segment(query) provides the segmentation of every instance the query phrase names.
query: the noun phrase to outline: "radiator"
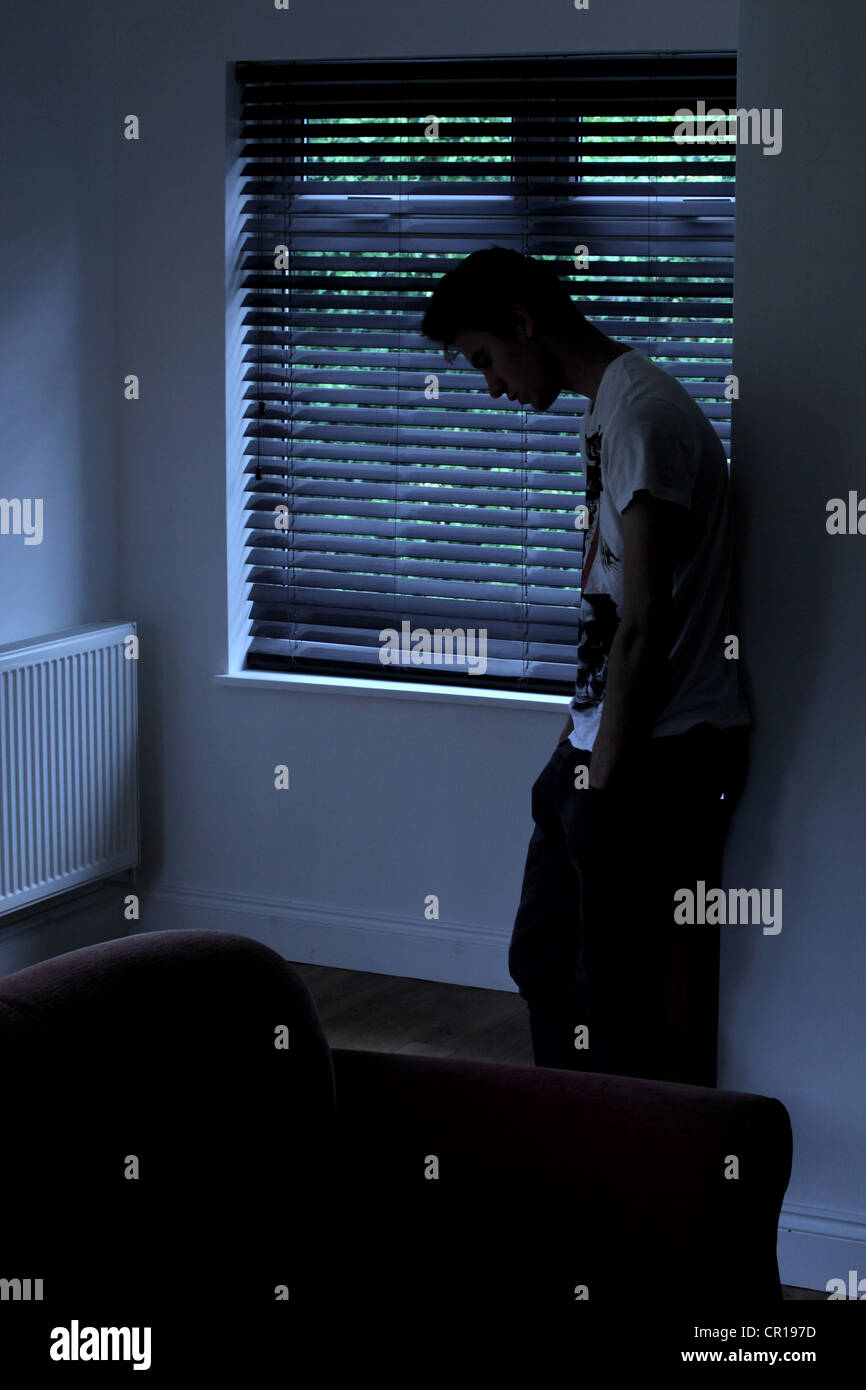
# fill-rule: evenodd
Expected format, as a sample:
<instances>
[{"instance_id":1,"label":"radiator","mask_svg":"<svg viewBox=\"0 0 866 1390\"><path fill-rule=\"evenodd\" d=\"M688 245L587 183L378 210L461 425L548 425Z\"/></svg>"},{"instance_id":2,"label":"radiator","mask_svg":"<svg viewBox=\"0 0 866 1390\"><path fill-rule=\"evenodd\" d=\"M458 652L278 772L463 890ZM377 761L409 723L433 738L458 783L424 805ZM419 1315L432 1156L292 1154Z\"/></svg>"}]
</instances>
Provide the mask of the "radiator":
<instances>
[{"instance_id":1,"label":"radiator","mask_svg":"<svg viewBox=\"0 0 866 1390\"><path fill-rule=\"evenodd\" d=\"M0 648L0 916L140 862L138 763L138 659L124 655L128 638L136 639L135 623L94 623Z\"/></svg>"}]
</instances>

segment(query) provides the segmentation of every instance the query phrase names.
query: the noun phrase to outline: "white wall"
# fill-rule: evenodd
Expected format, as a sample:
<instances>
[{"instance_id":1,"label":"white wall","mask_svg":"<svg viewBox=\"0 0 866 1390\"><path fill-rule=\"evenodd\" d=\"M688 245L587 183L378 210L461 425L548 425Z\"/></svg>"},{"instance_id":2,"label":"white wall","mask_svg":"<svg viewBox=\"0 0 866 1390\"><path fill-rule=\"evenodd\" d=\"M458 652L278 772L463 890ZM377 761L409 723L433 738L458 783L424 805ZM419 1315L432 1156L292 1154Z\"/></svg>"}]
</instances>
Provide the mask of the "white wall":
<instances>
[{"instance_id":1,"label":"white wall","mask_svg":"<svg viewBox=\"0 0 866 1390\"><path fill-rule=\"evenodd\" d=\"M738 105L783 109L783 147L776 157L747 146L738 153L734 369L740 378L741 400L734 405L732 451L738 511L742 636L756 721L749 783L730 843L726 866L729 883L783 889L783 928L775 938L748 928L729 928L723 959L720 1085L778 1096L789 1109L795 1136L795 1155L781 1256L787 1279L820 1287L854 1267L865 1277L866 1029L863 847L866 841L862 716L866 669L863 616L866 599L866 537L826 534L826 500L864 486L863 346L862 341L864 195L860 103L864 54L864 13L856 3L811 4L808 0L766 0L741 6Z\"/></svg>"},{"instance_id":2,"label":"white wall","mask_svg":"<svg viewBox=\"0 0 866 1390\"><path fill-rule=\"evenodd\" d=\"M118 484L116 422L115 290L112 37L107 0L76 6L50 0L3 12L0 45L0 415L0 498L42 501L42 540L28 545L23 535L0 534L0 645L91 622L126 617L118 611ZM0 919L0 974L10 973L40 959L114 935L116 892L93 890L65 898L46 920L17 912Z\"/></svg>"},{"instance_id":3,"label":"white wall","mask_svg":"<svg viewBox=\"0 0 866 1390\"><path fill-rule=\"evenodd\" d=\"M144 856L142 929L215 926L260 937L292 959L509 988L505 958L531 825L528 792L562 725L566 698L556 711L215 685L214 674L226 670L224 219L226 65L237 59L736 48L735 5L594 3L585 14L558 3L471 5L345 7L338 25L332 7L217 4L179 7L166 0L104 13L103 28L14 16L22 94L38 62L67 83L69 149L55 151L53 111L40 107L29 136L48 191L25 204L14 268L0 275L34 295L33 245L54 245L43 227L42 201L51 206L56 268L79 256L85 282L50 305L61 386L49 389L35 367L34 344L19 377L29 389L28 422L55 426L43 456L61 457L77 542L55 562L52 582L1 635L6 638L99 616L93 605L114 592L112 611L137 619L143 642L141 672ZM866 1236L861 1178L866 1030L858 989L864 954L858 914L865 803L857 774L855 699L863 680L861 541L825 535L824 501L852 486L863 449L855 326L846 316L858 277L854 93L862 65L852 31L854 7L770 0L744 8L740 31L741 103L784 107L784 149L776 158L740 151L734 357L743 392L734 412L734 472L742 553L744 663L758 722L752 774L729 844L728 882L784 889L784 928L779 938L734 928L724 938L721 1085L779 1096L792 1113L797 1151L785 1221L803 1234L783 1239L783 1280L822 1287L831 1275L866 1266L866 1250L828 1238ZM91 509L106 477L112 412L117 415L119 586L99 591L92 571L74 566L111 526ZM104 230L69 167L88 165L98 200L116 199L117 343L111 341L112 262L83 240ZM107 78L104 48L116 28L110 131L88 100ZM117 382L130 370L141 375L141 402L118 401ZM141 117L139 143L114 140L122 114ZM422 901L430 891L441 895L441 921L425 922ZM274 763L290 765L291 793L273 791ZM14 342L3 336L3 364L16 368ZM68 392L60 421L51 413L56 389ZM10 572L23 594L28 559ZM72 222L68 195L74 185L79 216ZM93 362L80 366L85 334Z\"/></svg>"},{"instance_id":4,"label":"white wall","mask_svg":"<svg viewBox=\"0 0 866 1390\"><path fill-rule=\"evenodd\" d=\"M3 13L1 53L0 178L3 213L0 222L0 424L0 497L43 500L42 544L26 545L22 535L0 535L0 645L114 615L117 581L117 480L114 429L114 240L111 111L111 37L104 5L74 6L48 2Z\"/></svg>"}]
</instances>

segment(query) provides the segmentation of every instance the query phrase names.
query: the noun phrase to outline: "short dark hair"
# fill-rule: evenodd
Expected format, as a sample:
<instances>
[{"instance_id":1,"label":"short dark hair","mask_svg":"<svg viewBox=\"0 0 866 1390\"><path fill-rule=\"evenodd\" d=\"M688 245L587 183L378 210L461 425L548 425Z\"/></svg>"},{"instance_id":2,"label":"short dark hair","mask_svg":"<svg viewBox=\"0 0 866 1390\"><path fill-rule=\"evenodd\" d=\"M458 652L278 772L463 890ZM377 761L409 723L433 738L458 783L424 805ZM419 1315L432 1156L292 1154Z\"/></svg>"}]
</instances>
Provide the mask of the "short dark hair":
<instances>
[{"instance_id":1,"label":"short dark hair","mask_svg":"<svg viewBox=\"0 0 866 1390\"><path fill-rule=\"evenodd\" d=\"M513 339L516 335L514 304L526 304L541 326L554 326L566 321L575 327L586 322L585 317L571 299L567 288L549 264L511 249L495 245L471 253L440 279L430 297L420 330L426 338L443 346L446 358L452 362L458 353L454 340L464 330L487 332L504 339Z\"/></svg>"}]
</instances>

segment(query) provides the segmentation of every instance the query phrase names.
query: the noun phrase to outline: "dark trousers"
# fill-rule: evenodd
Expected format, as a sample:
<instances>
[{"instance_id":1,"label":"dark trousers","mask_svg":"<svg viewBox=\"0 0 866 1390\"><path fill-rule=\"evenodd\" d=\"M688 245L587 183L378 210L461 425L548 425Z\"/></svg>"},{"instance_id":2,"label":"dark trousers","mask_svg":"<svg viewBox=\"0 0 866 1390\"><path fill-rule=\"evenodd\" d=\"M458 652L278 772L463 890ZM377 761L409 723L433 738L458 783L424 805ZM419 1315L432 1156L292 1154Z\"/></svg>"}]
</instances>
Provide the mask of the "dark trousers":
<instances>
[{"instance_id":1,"label":"dark trousers","mask_svg":"<svg viewBox=\"0 0 866 1390\"><path fill-rule=\"evenodd\" d=\"M509 971L528 1007L535 1065L716 1086L720 928L706 925L674 925L675 891L704 881L708 889L720 886L724 837L745 777L749 728L720 729L704 722L682 734L650 739L622 786L600 790L584 787L574 770L591 765L591 753L561 741L532 787L532 815L535 824L527 854L520 902L509 947Z\"/></svg>"}]
</instances>

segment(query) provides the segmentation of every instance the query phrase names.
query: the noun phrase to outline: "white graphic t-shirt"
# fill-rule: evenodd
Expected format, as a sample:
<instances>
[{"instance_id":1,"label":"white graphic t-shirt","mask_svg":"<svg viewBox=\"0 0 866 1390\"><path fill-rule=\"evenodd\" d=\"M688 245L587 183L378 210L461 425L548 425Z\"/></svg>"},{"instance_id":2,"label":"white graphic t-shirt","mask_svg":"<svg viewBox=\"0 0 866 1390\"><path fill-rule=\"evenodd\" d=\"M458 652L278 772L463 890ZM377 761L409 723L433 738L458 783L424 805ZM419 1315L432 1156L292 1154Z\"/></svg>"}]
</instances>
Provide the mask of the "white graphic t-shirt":
<instances>
[{"instance_id":1,"label":"white graphic t-shirt","mask_svg":"<svg viewBox=\"0 0 866 1390\"><path fill-rule=\"evenodd\" d=\"M588 511L578 624L577 666L570 741L578 749L592 750L601 718L610 648L619 622L623 595L623 544L622 515L635 493L644 490L688 508L687 536L674 572L667 695L652 729L653 737L681 733L701 721L724 727L752 723L739 681L737 660L725 657L725 638L730 632L729 591L733 536L727 461L719 435L682 384L640 351L632 348L613 360L604 371L593 407L585 411L580 432Z\"/></svg>"}]
</instances>

